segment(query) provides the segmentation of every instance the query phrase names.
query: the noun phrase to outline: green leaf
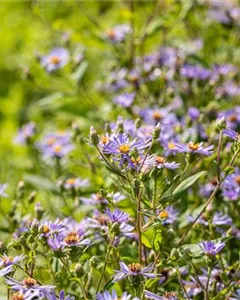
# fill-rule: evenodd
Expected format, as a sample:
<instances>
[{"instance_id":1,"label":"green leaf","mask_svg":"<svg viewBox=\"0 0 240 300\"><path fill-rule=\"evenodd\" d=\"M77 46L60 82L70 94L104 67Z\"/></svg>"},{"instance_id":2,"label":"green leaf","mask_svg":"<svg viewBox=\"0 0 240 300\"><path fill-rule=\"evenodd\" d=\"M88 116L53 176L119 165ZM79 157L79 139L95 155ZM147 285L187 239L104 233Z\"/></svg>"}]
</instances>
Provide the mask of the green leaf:
<instances>
[{"instance_id":1,"label":"green leaf","mask_svg":"<svg viewBox=\"0 0 240 300\"><path fill-rule=\"evenodd\" d=\"M157 251L159 250L159 244L161 244L162 240L162 234L161 227L160 229L161 223L160 226L152 228L149 229L142 233L142 242L145 246L149 248L153 248L156 252Z\"/></svg>"},{"instance_id":2,"label":"green leaf","mask_svg":"<svg viewBox=\"0 0 240 300\"><path fill-rule=\"evenodd\" d=\"M180 194L190 187L191 186L202 176L208 173L206 172L208 171L202 171L194 175L189 177L180 183L177 188L173 191L173 196L179 195Z\"/></svg>"},{"instance_id":3,"label":"green leaf","mask_svg":"<svg viewBox=\"0 0 240 300\"><path fill-rule=\"evenodd\" d=\"M115 283L113 280L115 279L111 278L113 279L109 280L100 292L103 292L110 289Z\"/></svg>"},{"instance_id":4,"label":"green leaf","mask_svg":"<svg viewBox=\"0 0 240 300\"><path fill-rule=\"evenodd\" d=\"M43 177L32 174L25 174L24 177L24 181L28 182L28 183L37 188L40 189L55 191L56 193L57 189L56 185L47 179Z\"/></svg>"},{"instance_id":5,"label":"green leaf","mask_svg":"<svg viewBox=\"0 0 240 300\"><path fill-rule=\"evenodd\" d=\"M72 74L72 79L78 82L80 82L83 77L85 74L88 67L88 62L84 61L80 64L80 65L75 72L75 73Z\"/></svg>"},{"instance_id":6,"label":"green leaf","mask_svg":"<svg viewBox=\"0 0 240 300\"><path fill-rule=\"evenodd\" d=\"M157 19L153 21L148 25L148 27L146 29L146 35L149 36L150 36L157 32L161 27L163 23L161 19Z\"/></svg>"}]
</instances>

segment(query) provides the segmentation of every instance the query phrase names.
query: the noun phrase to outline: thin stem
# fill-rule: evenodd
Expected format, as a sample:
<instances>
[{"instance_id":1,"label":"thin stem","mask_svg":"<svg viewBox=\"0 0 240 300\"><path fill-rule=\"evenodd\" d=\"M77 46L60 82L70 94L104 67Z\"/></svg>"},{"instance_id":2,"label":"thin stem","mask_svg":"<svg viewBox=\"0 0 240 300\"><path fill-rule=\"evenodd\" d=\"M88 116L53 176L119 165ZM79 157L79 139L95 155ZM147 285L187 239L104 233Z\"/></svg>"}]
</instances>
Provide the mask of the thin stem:
<instances>
[{"instance_id":1,"label":"thin stem","mask_svg":"<svg viewBox=\"0 0 240 300\"><path fill-rule=\"evenodd\" d=\"M208 300L209 299L208 294L209 285L211 274L212 269L209 267L208 268L208 275L207 279L206 288L204 295L204 300Z\"/></svg>"},{"instance_id":2,"label":"thin stem","mask_svg":"<svg viewBox=\"0 0 240 300\"><path fill-rule=\"evenodd\" d=\"M80 278L79 277L77 281L79 284L80 288L82 291L83 296L85 300L89 299L88 298L82 282ZM61 259L60 260L69 274L70 274L70 276L74 278L75 276L71 271L63 258Z\"/></svg>"},{"instance_id":3,"label":"thin stem","mask_svg":"<svg viewBox=\"0 0 240 300\"><path fill-rule=\"evenodd\" d=\"M217 177L219 183L220 180L221 173L220 162L221 146L222 142L222 131L221 129L219 136L218 146L217 155Z\"/></svg>"},{"instance_id":4,"label":"thin stem","mask_svg":"<svg viewBox=\"0 0 240 300\"><path fill-rule=\"evenodd\" d=\"M100 155L109 167L120 176L125 179L127 178L122 174L109 163L105 156L101 151L97 145L96 144L96 148Z\"/></svg>"},{"instance_id":5,"label":"thin stem","mask_svg":"<svg viewBox=\"0 0 240 300\"><path fill-rule=\"evenodd\" d=\"M111 250L112 242L110 242L110 244L108 246L106 256L105 258L103 270L98 284L97 289L97 293L98 293L103 279L105 271L106 271L106 268L108 261ZM114 238L113 239L114 241Z\"/></svg>"},{"instance_id":6,"label":"thin stem","mask_svg":"<svg viewBox=\"0 0 240 300\"><path fill-rule=\"evenodd\" d=\"M138 243L139 259L140 264L142 260L142 247L141 230L141 187L138 193L137 200L137 227L138 239Z\"/></svg>"},{"instance_id":7,"label":"thin stem","mask_svg":"<svg viewBox=\"0 0 240 300\"><path fill-rule=\"evenodd\" d=\"M183 290L185 295L186 295L187 299L190 300L190 297L189 297L184 285L182 281L181 274L179 270L178 266L175 267L177 273L178 279L182 289Z\"/></svg>"}]
</instances>

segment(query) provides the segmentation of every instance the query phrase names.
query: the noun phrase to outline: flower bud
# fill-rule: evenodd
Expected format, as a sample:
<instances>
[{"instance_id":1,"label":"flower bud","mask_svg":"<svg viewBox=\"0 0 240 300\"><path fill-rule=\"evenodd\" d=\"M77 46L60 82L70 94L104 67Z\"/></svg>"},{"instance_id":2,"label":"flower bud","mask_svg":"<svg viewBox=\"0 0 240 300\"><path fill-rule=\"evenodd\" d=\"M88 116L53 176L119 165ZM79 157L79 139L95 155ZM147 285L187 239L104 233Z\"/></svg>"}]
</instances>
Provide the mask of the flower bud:
<instances>
[{"instance_id":1,"label":"flower bud","mask_svg":"<svg viewBox=\"0 0 240 300\"><path fill-rule=\"evenodd\" d=\"M30 204L34 202L37 192L35 191L33 191L33 193L32 191L28 197L28 203Z\"/></svg>"},{"instance_id":2,"label":"flower bud","mask_svg":"<svg viewBox=\"0 0 240 300\"><path fill-rule=\"evenodd\" d=\"M217 120L217 126L219 130L221 130L226 129L227 124L226 126L226 120L224 116L219 120Z\"/></svg>"},{"instance_id":3,"label":"flower bud","mask_svg":"<svg viewBox=\"0 0 240 300\"><path fill-rule=\"evenodd\" d=\"M42 207L40 203L36 203L35 208L36 217L39 221L41 219L45 211Z\"/></svg>"},{"instance_id":4,"label":"flower bud","mask_svg":"<svg viewBox=\"0 0 240 300\"><path fill-rule=\"evenodd\" d=\"M160 135L161 131L161 127L160 123L156 123L158 124L155 126L154 132L153 130L153 135L152 135L154 140L158 139Z\"/></svg>"},{"instance_id":5,"label":"flower bud","mask_svg":"<svg viewBox=\"0 0 240 300\"><path fill-rule=\"evenodd\" d=\"M39 226L39 222L35 217L34 220L32 222L30 227L33 231L33 232L37 233L38 231Z\"/></svg>"},{"instance_id":6,"label":"flower bud","mask_svg":"<svg viewBox=\"0 0 240 300\"><path fill-rule=\"evenodd\" d=\"M98 145L99 141L99 137L97 133L97 132L93 126L91 126L90 129L90 139L93 145Z\"/></svg>"},{"instance_id":7,"label":"flower bud","mask_svg":"<svg viewBox=\"0 0 240 300\"><path fill-rule=\"evenodd\" d=\"M2 254L6 252L7 250L7 249L3 242L1 240L0 242L0 254Z\"/></svg>"},{"instance_id":8,"label":"flower bud","mask_svg":"<svg viewBox=\"0 0 240 300\"><path fill-rule=\"evenodd\" d=\"M174 247L171 251L170 255L170 259L174 261L178 260L179 258L179 253L177 249L175 248Z\"/></svg>"},{"instance_id":9,"label":"flower bud","mask_svg":"<svg viewBox=\"0 0 240 300\"><path fill-rule=\"evenodd\" d=\"M135 125L136 129L139 129L141 127L142 123L141 119L139 117L137 120L136 118Z\"/></svg>"},{"instance_id":10,"label":"flower bud","mask_svg":"<svg viewBox=\"0 0 240 300\"><path fill-rule=\"evenodd\" d=\"M117 222L116 222L112 224L111 231L113 233L116 235L119 235L120 231L120 224Z\"/></svg>"},{"instance_id":11,"label":"flower bud","mask_svg":"<svg viewBox=\"0 0 240 300\"><path fill-rule=\"evenodd\" d=\"M80 278L84 275L84 271L83 266L79 263L77 263L74 270L75 270L75 272L78 278Z\"/></svg>"},{"instance_id":12,"label":"flower bud","mask_svg":"<svg viewBox=\"0 0 240 300\"><path fill-rule=\"evenodd\" d=\"M35 242L35 237L32 235L30 235L27 240L28 243L31 244Z\"/></svg>"}]
</instances>

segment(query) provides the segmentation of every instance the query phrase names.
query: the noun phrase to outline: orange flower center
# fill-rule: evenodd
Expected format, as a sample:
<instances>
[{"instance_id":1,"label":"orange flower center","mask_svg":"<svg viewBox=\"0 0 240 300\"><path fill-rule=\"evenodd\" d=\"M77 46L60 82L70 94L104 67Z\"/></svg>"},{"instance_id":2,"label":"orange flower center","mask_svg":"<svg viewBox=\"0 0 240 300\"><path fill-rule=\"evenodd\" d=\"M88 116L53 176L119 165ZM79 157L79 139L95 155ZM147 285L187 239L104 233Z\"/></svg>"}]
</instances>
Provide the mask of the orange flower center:
<instances>
[{"instance_id":1,"label":"orange flower center","mask_svg":"<svg viewBox=\"0 0 240 300\"><path fill-rule=\"evenodd\" d=\"M50 230L49 226L45 225L43 227L43 233L46 234L50 232Z\"/></svg>"},{"instance_id":2,"label":"orange flower center","mask_svg":"<svg viewBox=\"0 0 240 300\"><path fill-rule=\"evenodd\" d=\"M77 243L79 240L79 238L77 234L78 233L72 232L70 233L69 233L65 239L65 242L69 245Z\"/></svg>"},{"instance_id":3,"label":"orange flower center","mask_svg":"<svg viewBox=\"0 0 240 300\"><path fill-rule=\"evenodd\" d=\"M160 218L168 218L169 216L168 212L165 210L164 210L160 212L159 215Z\"/></svg>"},{"instance_id":4,"label":"orange flower center","mask_svg":"<svg viewBox=\"0 0 240 300\"><path fill-rule=\"evenodd\" d=\"M240 184L240 175L238 175L235 179L236 182L239 186Z\"/></svg>"},{"instance_id":5,"label":"orange flower center","mask_svg":"<svg viewBox=\"0 0 240 300\"><path fill-rule=\"evenodd\" d=\"M56 140L54 137L49 137L51 138L48 138L46 143L48 144L46 145L50 145L49 146L54 144Z\"/></svg>"},{"instance_id":6,"label":"orange flower center","mask_svg":"<svg viewBox=\"0 0 240 300\"><path fill-rule=\"evenodd\" d=\"M3 261L5 265L8 263L13 261L13 258L9 256L10 257L3 257Z\"/></svg>"},{"instance_id":7,"label":"orange flower center","mask_svg":"<svg viewBox=\"0 0 240 300\"><path fill-rule=\"evenodd\" d=\"M128 265L129 269L133 272L140 272L142 269L142 265L139 263L133 263Z\"/></svg>"},{"instance_id":8,"label":"orange flower center","mask_svg":"<svg viewBox=\"0 0 240 300\"><path fill-rule=\"evenodd\" d=\"M157 156L155 159L156 163L158 164L162 164L166 162L165 158L160 156Z\"/></svg>"},{"instance_id":9,"label":"orange flower center","mask_svg":"<svg viewBox=\"0 0 240 300\"><path fill-rule=\"evenodd\" d=\"M57 56L51 56L49 60L50 62L51 63L55 65L59 64L61 61L61 59Z\"/></svg>"},{"instance_id":10,"label":"orange flower center","mask_svg":"<svg viewBox=\"0 0 240 300\"><path fill-rule=\"evenodd\" d=\"M116 33L115 29L111 28L113 29L108 29L106 32L107 35L110 39L115 38L116 34Z\"/></svg>"},{"instance_id":11,"label":"orange flower center","mask_svg":"<svg viewBox=\"0 0 240 300\"><path fill-rule=\"evenodd\" d=\"M109 138L105 136L103 136L101 137L101 141L103 144L107 144L109 140Z\"/></svg>"},{"instance_id":12,"label":"orange flower center","mask_svg":"<svg viewBox=\"0 0 240 300\"><path fill-rule=\"evenodd\" d=\"M105 226L107 225L109 220L108 219L108 218L102 215L97 217L96 218L96 219L99 223L100 225Z\"/></svg>"},{"instance_id":13,"label":"orange flower center","mask_svg":"<svg viewBox=\"0 0 240 300\"><path fill-rule=\"evenodd\" d=\"M175 297L178 295L174 292L166 292L165 291L164 296L166 299L167 300L172 298L170 297Z\"/></svg>"},{"instance_id":14,"label":"orange flower center","mask_svg":"<svg viewBox=\"0 0 240 300\"><path fill-rule=\"evenodd\" d=\"M194 151L198 150L199 148L199 143L197 143L189 142L187 145L189 149L190 149Z\"/></svg>"},{"instance_id":15,"label":"orange flower center","mask_svg":"<svg viewBox=\"0 0 240 300\"><path fill-rule=\"evenodd\" d=\"M14 293L11 298L11 300L24 300L24 295L20 293Z\"/></svg>"},{"instance_id":16,"label":"orange flower center","mask_svg":"<svg viewBox=\"0 0 240 300\"><path fill-rule=\"evenodd\" d=\"M30 288L36 285L37 281L34 279L30 277L26 278L25 278L22 283L23 283L23 284L26 288Z\"/></svg>"},{"instance_id":17,"label":"orange flower center","mask_svg":"<svg viewBox=\"0 0 240 300\"><path fill-rule=\"evenodd\" d=\"M126 144L123 144L119 146L119 149L120 153L124 154L128 154L130 150L130 145Z\"/></svg>"},{"instance_id":18,"label":"orange flower center","mask_svg":"<svg viewBox=\"0 0 240 300\"><path fill-rule=\"evenodd\" d=\"M228 117L228 120L231 122L236 122L237 120L237 116L236 115L232 115Z\"/></svg>"},{"instance_id":19,"label":"orange flower center","mask_svg":"<svg viewBox=\"0 0 240 300\"><path fill-rule=\"evenodd\" d=\"M162 114L158 111L153 112L153 115L152 115L155 120L158 121L162 119Z\"/></svg>"}]
</instances>

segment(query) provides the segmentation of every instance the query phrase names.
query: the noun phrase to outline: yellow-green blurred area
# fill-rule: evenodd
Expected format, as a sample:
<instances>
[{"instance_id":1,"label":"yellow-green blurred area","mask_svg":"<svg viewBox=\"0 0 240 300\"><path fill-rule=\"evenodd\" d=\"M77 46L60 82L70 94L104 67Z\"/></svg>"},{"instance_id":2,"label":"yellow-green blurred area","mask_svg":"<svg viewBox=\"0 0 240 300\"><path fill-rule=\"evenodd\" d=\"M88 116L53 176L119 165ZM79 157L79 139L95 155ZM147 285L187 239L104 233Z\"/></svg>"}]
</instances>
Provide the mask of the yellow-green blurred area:
<instances>
[{"instance_id":1,"label":"yellow-green blurred area","mask_svg":"<svg viewBox=\"0 0 240 300\"><path fill-rule=\"evenodd\" d=\"M175 1L160 1L156 14L157 1L29 1L1 2L0 9L0 37L1 41L0 54L0 144L1 176L6 182L11 173L20 170L19 174L14 173L16 178L28 166L28 156L25 148L14 145L12 141L19 127L30 120L34 120L40 130L53 130L65 128L75 121L79 123L83 131L87 133L90 125L103 124L103 119L108 120L108 106L112 99L104 96L96 89L96 83L103 78L104 72L110 68L115 51L114 46L102 38L105 31L118 24L134 23L135 29L135 37L136 55L141 55L141 38L143 32L148 32L148 37L145 42L144 53L150 53L157 50L161 46L176 46L184 44L193 39L200 38L204 40L204 44L201 54L201 59L207 64L229 62L239 66L239 30L235 29L231 30L217 23L210 23L205 19L207 7L199 5L200 1ZM55 75L47 73L41 66L38 57L47 54L52 48L61 46L68 48L72 55L84 51L85 60L84 75L77 84L74 75L76 69L68 65L61 70ZM128 63L128 51L122 50L118 55L122 59L121 63Z\"/></svg>"}]
</instances>

